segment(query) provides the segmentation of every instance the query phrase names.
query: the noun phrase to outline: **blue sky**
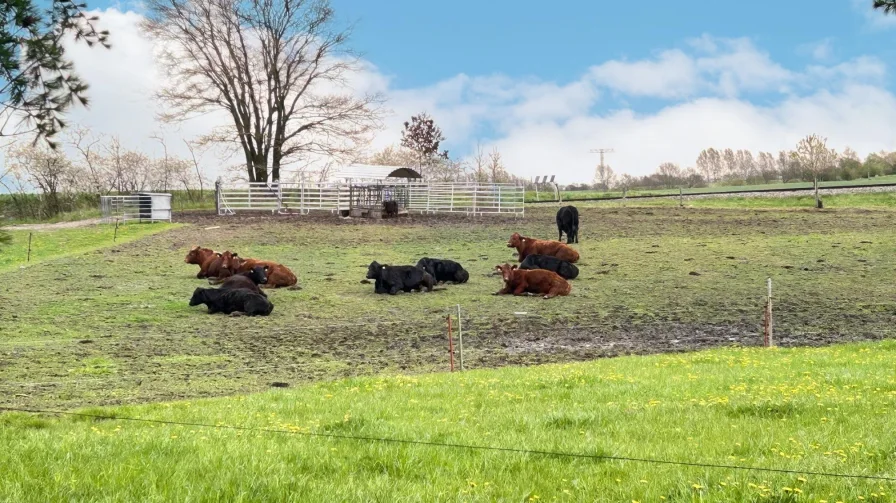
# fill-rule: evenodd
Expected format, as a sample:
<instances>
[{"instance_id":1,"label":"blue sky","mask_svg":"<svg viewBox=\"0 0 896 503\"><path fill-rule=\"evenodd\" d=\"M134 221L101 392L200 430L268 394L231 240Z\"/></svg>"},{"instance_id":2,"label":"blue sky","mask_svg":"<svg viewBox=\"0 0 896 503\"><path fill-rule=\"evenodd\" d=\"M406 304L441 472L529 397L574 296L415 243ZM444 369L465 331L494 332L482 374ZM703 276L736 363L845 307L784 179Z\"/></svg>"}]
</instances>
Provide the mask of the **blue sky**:
<instances>
[{"instance_id":1,"label":"blue sky","mask_svg":"<svg viewBox=\"0 0 896 503\"><path fill-rule=\"evenodd\" d=\"M836 57L845 58L863 54L896 55L892 34L869 28L856 3L849 0L783 0L719 1L695 0L672 2L668 0L620 1L558 1L549 9L542 0L454 0L450 2L428 2L416 0L333 0L332 5L346 22L357 22L353 44L386 73L394 76L399 87L417 87L462 73L473 75L499 73L514 77L537 76L546 80L568 81L578 78L584 68L611 59L647 57L658 49L682 45L684 40L707 33L717 37L751 37L784 66L799 65L806 59L798 47L830 37ZM870 11L871 0L864 1Z\"/></svg>"},{"instance_id":2,"label":"blue sky","mask_svg":"<svg viewBox=\"0 0 896 503\"><path fill-rule=\"evenodd\" d=\"M525 176L556 173L565 181L590 181L595 159L588 148L613 147L618 151L607 159L620 171L645 175L665 160L691 166L700 150L708 147L774 151L793 147L799 138L815 132L827 137L834 148L852 147L862 155L882 149L896 150L896 103L890 66L896 59L896 21L871 10L871 0L756 0L745 2L647 0L639 3L561 1L547 9L544 2L506 0L434 2L402 0L330 0L342 21L357 23L351 46L362 54L367 65L353 80L356 90L383 92L393 113L387 118L385 130L372 141L372 150L397 142L402 120L425 109L445 130L447 146L455 156L468 156L478 145L499 150L512 171ZM90 8L99 8L116 46L112 57L78 49L74 57L96 93L92 109L77 118L97 129L122 132L126 139L149 151L156 147L144 138L154 127L148 93L160 76L152 74L151 53L136 29L139 13L131 3L90 2ZM209 125L201 121L171 134L193 135Z\"/></svg>"}]
</instances>

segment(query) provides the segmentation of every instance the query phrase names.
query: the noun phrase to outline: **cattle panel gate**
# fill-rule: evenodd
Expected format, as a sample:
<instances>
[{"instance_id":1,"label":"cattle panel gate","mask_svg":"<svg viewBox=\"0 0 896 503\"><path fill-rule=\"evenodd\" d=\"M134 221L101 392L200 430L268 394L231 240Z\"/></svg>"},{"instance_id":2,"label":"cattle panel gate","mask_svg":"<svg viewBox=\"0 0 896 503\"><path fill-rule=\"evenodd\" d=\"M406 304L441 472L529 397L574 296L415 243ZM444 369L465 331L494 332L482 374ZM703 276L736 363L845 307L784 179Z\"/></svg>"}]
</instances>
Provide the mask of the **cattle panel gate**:
<instances>
[{"instance_id":1,"label":"cattle panel gate","mask_svg":"<svg viewBox=\"0 0 896 503\"><path fill-rule=\"evenodd\" d=\"M301 182L268 184L261 182L235 187L226 187L219 182L216 192L218 213L223 216L241 211L268 211L282 214L293 213L306 214L312 211L346 212L350 210L352 193L371 185L386 185L407 194L401 202L407 211L422 213L457 213L475 215L497 214L524 215L524 186L510 184L448 183L382 183L323 183Z\"/></svg>"}]
</instances>

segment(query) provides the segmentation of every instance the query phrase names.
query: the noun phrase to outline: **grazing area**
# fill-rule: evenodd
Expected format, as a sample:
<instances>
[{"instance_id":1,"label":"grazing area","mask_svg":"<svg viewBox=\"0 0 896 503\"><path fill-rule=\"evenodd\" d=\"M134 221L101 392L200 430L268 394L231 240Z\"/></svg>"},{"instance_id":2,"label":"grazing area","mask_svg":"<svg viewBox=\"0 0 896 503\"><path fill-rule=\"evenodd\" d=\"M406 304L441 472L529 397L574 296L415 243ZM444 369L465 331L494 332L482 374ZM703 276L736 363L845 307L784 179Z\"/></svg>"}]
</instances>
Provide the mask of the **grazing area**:
<instances>
[{"instance_id":1,"label":"grazing area","mask_svg":"<svg viewBox=\"0 0 896 503\"><path fill-rule=\"evenodd\" d=\"M896 229L891 211L847 210L729 210L661 208L608 208L580 206L580 243L570 245L581 254L569 295L547 300L532 296L492 296L505 285L495 265L518 263L507 243L513 232L546 239L556 236L555 207L535 207L522 219L419 216L376 222L337 219L327 214L297 217L193 215L188 223L111 247L111 239L96 239L95 249L25 265L24 259L12 260L0 274L0 300L6 308L0 314L0 404L65 407L157 401L260 391L276 383L292 384L364 374L417 373L448 369L446 317L461 308L465 369L582 360L618 355L684 351L732 344L759 345L767 277L774 279L775 342L785 347L888 338L894 331ZM196 287L208 287L207 280L196 278L197 266L183 263L188 250L197 245L281 263L295 272L300 290L266 289L274 309L268 316L239 317L209 316L204 308L187 305ZM470 274L467 283L441 285L432 291L379 295L366 277L371 260L394 265L413 265L423 257L456 260ZM112 231L102 227L60 231L61 235ZM125 228L152 233L164 227L153 224Z\"/></svg>"},{"instance_id":2,"label":"grazing area","mask_svg":"<svg viewBox=\"0 0 896 503\"><path fill-rule=\"evenodd\" d=\"M660 464L466 448L319 437L325 435L396 439L517 449L869 476L892 476L896 387L892 365L896 344L887 341L797 349L729 348L684 354L630 357L525 368L488 369L452 374L358 378L245 396L81 411L89 414L190 423L185 425L11 413L0 415L0 466L5 466L0 500L21 502L70 501L287 501L297 493L306 501L560 501L781 502L892 501L894 486L890 481Z\"/></svg>"}]
</instances>

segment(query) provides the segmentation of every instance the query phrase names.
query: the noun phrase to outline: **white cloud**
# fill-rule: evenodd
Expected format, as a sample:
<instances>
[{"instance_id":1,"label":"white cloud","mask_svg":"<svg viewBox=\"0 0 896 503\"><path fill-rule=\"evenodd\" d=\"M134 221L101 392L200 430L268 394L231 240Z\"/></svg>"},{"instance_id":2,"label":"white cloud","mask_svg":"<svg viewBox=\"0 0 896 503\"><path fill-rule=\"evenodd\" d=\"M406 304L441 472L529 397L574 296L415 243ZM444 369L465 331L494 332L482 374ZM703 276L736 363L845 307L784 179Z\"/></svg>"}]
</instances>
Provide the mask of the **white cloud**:
<instances>
[{"instance_id":1,"label":"white cloud","mask_svg":"<svg viewBox=\"0 0 896 503\"><path fill-rule=\"evenodd\" d=\"M785 68L747 39L722 39L706 35L686 41L682 48L663 50L644 60L599 62L591 67L584 65L579 79L560 83L534 79L513 79L500 75L459 75L421 88L395 89L392 78L369 63L349 80L357 91L385 92L392 115L386 119L386 129L372 144L375 149L399 141L402 122L420 111L428 111L443 129L453 155L470 153L478 140L498 147L512 172L525 176L555 174L562 183L591 180L597 156L588 152L593 147L614 147L606 160L619 171L645 175L665 160L691 166L701 149L709 147L776 151L794 146L800 137L813 133L823 134L836 149L850 145L862 155L894 146L890 132L896 129L896 98L882 86L887 67L877 58L863 57L826 66L818 62L801 69ZM156 153L159 147L147 137L160 129L153 116L158 110L149 96L163 80L153 63L151 44L138 33L139 14L110 9L101 13L103 26L112 32L112 51L74 46L70 52L80 73L91 85L92 108L74 112L71 118L103 133L120 135L124 143ZM167 133L174 145L215 125L217 118L206 116ZM637 112L627 105L645 98L664 100L665 107L652 113ZM744 98L749 95L761 99L760 106Z\"/></svg>"},{"instance_id":2,"label":"white cloud","mask_svg":"<svg viewBox=\"0 0 896 503\"><path fill-rule=\"evenodd\" d=\"M829 37L821 40L805 44L798 47L798 54L807 55L820 62L829 60L834 55L833 46L833 42Z\"/></svg>"}]
</instances>

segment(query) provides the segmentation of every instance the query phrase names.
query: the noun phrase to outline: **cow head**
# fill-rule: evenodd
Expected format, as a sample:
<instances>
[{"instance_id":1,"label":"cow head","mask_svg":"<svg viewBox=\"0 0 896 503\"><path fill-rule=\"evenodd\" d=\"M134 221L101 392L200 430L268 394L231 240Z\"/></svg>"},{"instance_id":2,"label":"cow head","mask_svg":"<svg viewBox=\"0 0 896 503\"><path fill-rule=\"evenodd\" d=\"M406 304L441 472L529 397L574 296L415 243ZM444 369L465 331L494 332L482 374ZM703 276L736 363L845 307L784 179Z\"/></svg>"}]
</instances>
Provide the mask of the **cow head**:
<instances>
[{"instance_id":1,"label":"cow head","mask_svg":"<svg viewBox=\"0 0 896 503\"><path fill-rule=\"evenodd\" d=\"M513 233L506 247L514 248L518 248L524 243L525 239L518 233Z\"/></svg>"},{"instance_id":2,"label":"cow head","mask_svg":"<svg viewBox=\"0 0 896 503\"><path fill-rule=\"evenodd\" d=\"M366 278L369 279L375 279L379 278L382 270L385 269L386 265L380 264L374 260L369 266Z\"/></svg>"},{"instance_id":3,"label":"cow head","mask_svg":"<svg viewBox=\"0 0 896 503\"><path fill-rule=\"evenodd\" d=\"M240 264L241 259L238 255L228 250L218 255L221 257L221 268L231 271L236 271Z\"/></svg>"},{"instance_id":4,"label":"cow head","mask_svg":"<svg viewBox=\"0 0 896 503\"><path fill-rule=\"evenodd\" d=\"M190 306L195 306L201 304L205 302L205 288L197 287L194 291L189 303Z\"/></svg>"},{"instance_id":5,"label":"cow head","mask_svg":"<svg viewBox=\"0 0 896 503\"><path fill-rule=\"evenodd\" d=\"M513 271L517 269L517 265L511 265L506 263L502 265L496 266L496 270L500 271L505 282L509 282L512 278L513 274Z\"/></svg>"},{"instance_id":6,"label":"cow head","mask_svg":"<svg viewBox=\"0 0 896 503\"><path fill-rule=\"evenodd\" d=\"M201 265L203 261L207 258L209 254L213 253L213 250L205 248L202 248L197 245L197 246L192 247L185 257L185 263L192 264Z\"/></svg>"},{"instance_id":7,"label":"cow head","mask_svg":"<svg viewBox=\"0 0 896 503\"><path fill-rule=\"evenodd\" d=\"M258 285L267 283L268 279L266 274L269 268L268 266L255 266L250 272L248 277L256 284Z\"/></svg>"}]
</instances>

